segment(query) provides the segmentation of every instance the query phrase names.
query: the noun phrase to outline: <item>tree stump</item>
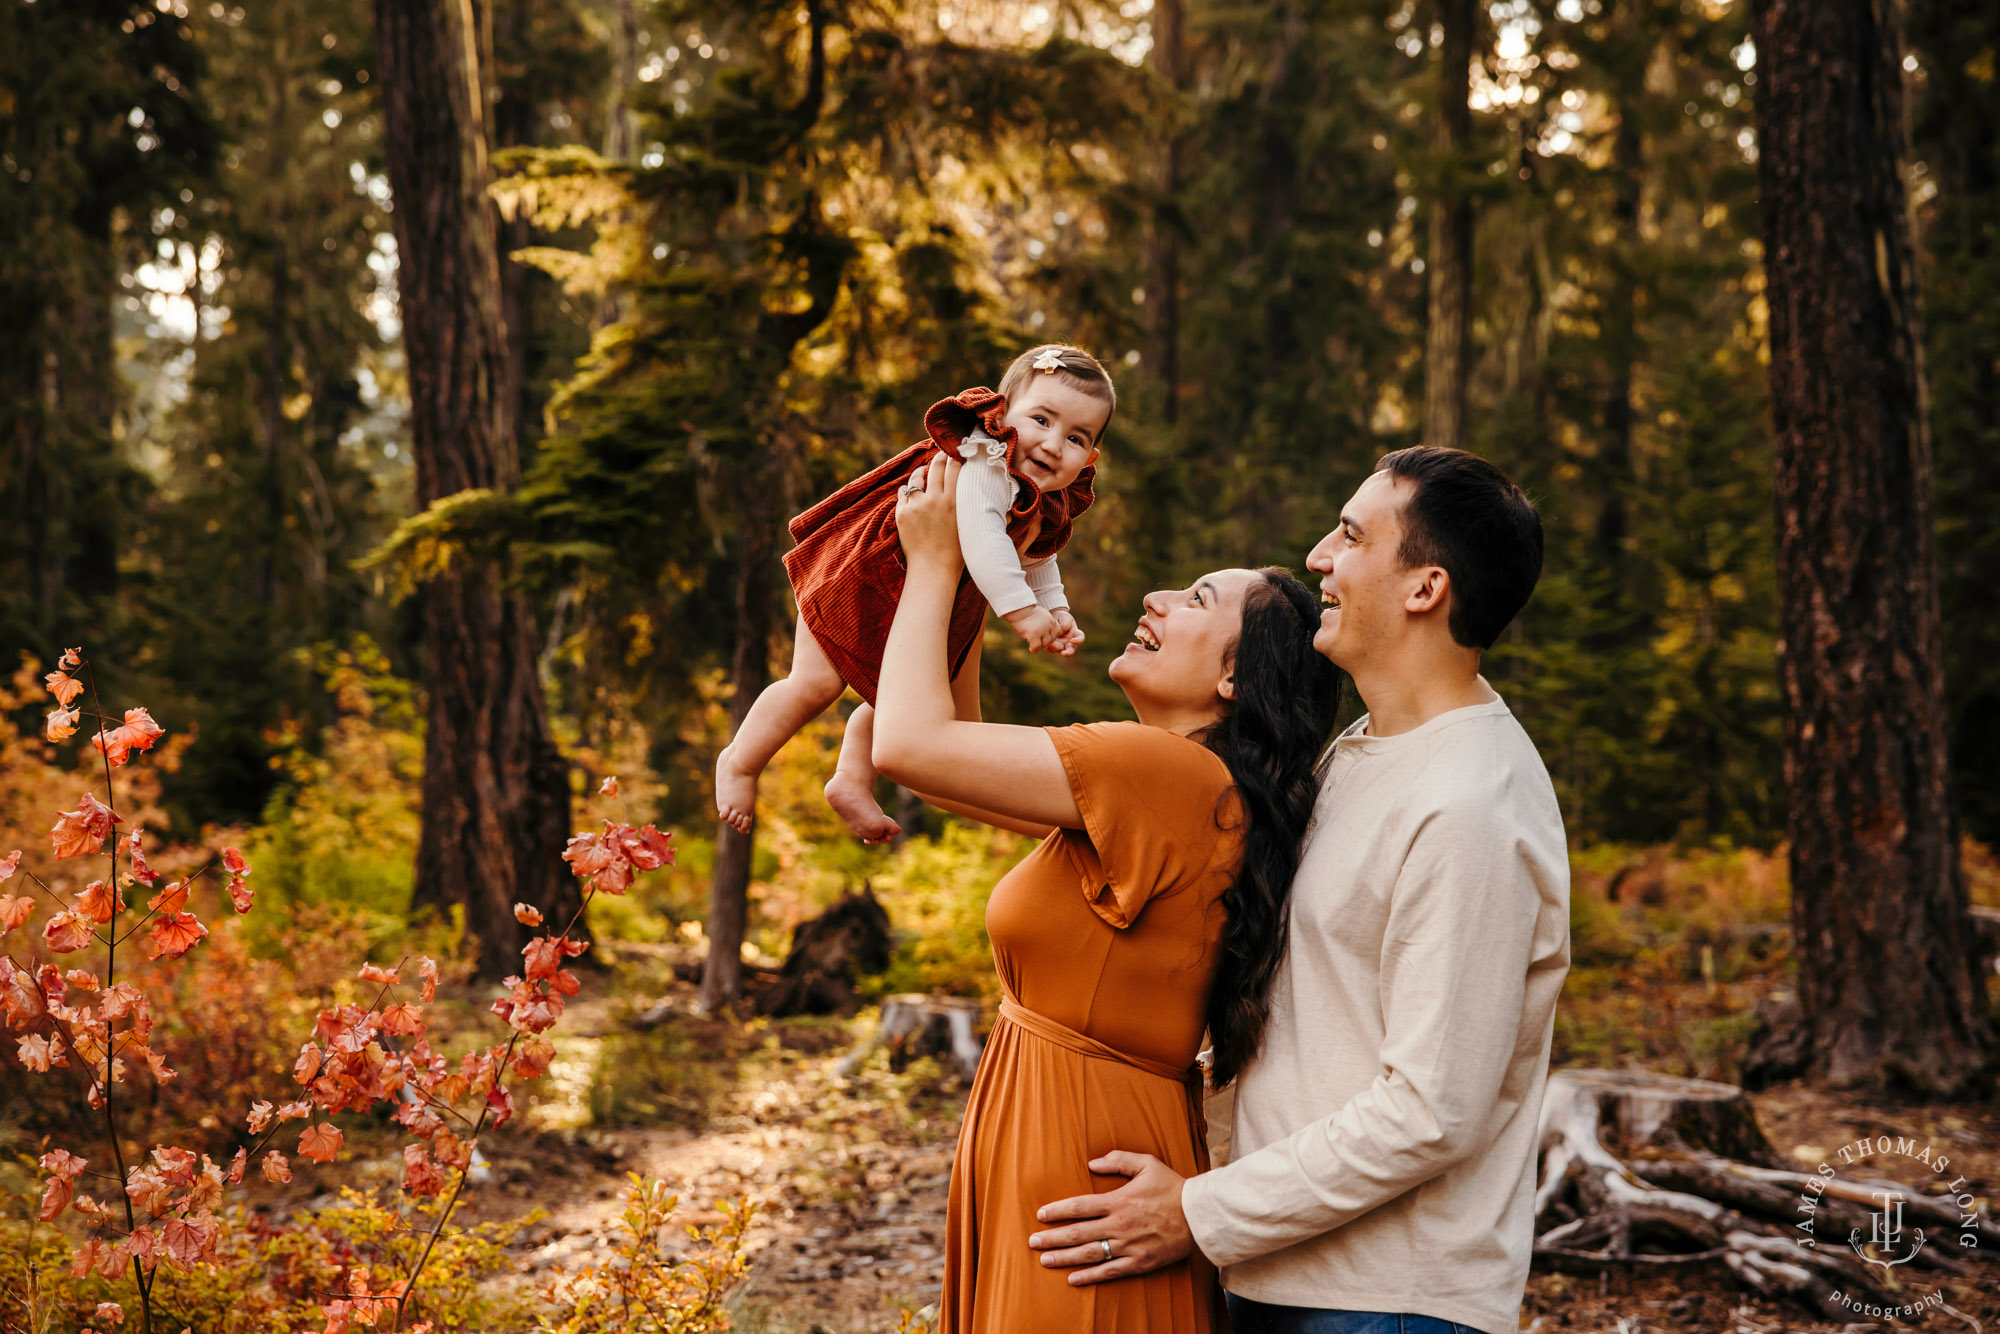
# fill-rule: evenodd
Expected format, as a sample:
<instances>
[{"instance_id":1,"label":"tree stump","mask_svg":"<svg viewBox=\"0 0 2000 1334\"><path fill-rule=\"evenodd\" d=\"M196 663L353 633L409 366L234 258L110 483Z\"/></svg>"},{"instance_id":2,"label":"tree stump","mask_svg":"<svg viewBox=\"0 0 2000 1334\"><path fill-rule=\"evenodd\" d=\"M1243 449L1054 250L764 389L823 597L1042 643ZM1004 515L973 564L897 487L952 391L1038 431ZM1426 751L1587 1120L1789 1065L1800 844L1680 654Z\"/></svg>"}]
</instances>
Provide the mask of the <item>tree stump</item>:
<instances>
[{"instance_id":1,"label":"tree stump","mask_svg":"<svg viewBox=\"0 0 2000 1334\"><path fill-rule=\"evenodd\" d=\"M984 1048L975 1031L983 1007L979 1001L955 997L904 994L888 997L882 1004L881 1020L869 1038L837 1063L834 1071L843 1079L854 1076L878 1046L889 1045L891 1069L899 1071L919 1056L931 1055L946 1060L967 1081L975 1075Z\"/></svg>"},{"instance_id":2,"label":"tree stump","mask_svg":"<svg viewBox=\"0 0 2000 1334\"><path fill-rule=\"evenodd\" d=\"M1889 1303L1893 1297L1845 1243L1852 1229L1867 1235L1875 1191L1890 1190L1914 1219L1960 1226L1959 1215L1944 1204L1895 1183L1849 1174L1832 1181L1784 1168L1759 1128L1749 1098L1735 1086L1643 1072L1563 1070L1549 1076L1539 1127L1540 1171L1535 1199L1536 1262L1567 1273L1721 1263L1748 1292L1791 1299L1816 1313L1845 1320L1853 1314L1834 1294ZM1798 1245L1801 1192L1815 1185L1821 1246ZM1911 1266L1963 1275L1969 1265L1942 1247L1924 1247ZM1982 1236L2000 1237L2000 1229L1981 1219Z\"/></svg>"},{"instance_id":3,"label":"tree stump","mask_svg":"<svg viewBox=\"0 0 2000 1334\"><path fill-rule=\"evenodd\" d=\"M862 975L880 972L889 965L891 949L889 917L867 887L846 896L821 915L801 925L795 932L791 949L776 977L768 984L756 988L755 1004L760 1011L773 1016L852 1013L861 1003L854 985Z\"/></svg>"}]
</instances>

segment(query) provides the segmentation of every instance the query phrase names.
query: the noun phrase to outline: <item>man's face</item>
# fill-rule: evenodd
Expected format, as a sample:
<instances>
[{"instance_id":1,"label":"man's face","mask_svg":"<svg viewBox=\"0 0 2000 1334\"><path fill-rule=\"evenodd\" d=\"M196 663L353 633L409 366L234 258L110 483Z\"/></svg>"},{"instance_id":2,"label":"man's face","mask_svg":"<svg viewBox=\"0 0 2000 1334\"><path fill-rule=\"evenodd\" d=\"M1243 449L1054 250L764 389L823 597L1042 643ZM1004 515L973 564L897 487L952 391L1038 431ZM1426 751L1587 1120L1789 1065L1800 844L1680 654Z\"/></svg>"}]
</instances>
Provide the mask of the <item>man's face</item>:
<instances>
[{"instance_id":1,"label":"man's face","mask_svg":"<svg viewBox=\"0 0 2000 1334\"><path fill-rule=\"evenodd\" d=\"M1402 512L1413 485L1381 471L1370 475L1343 508L1339 525L1316 545L1308 559L1308 568L1319 575L1324 609L1313 642L1316 650L1349 673L1367 662L1368 656L1402 625L1405 599L1418 582L1399 554L1403 535Z\"/></svg>"}]
</instances>

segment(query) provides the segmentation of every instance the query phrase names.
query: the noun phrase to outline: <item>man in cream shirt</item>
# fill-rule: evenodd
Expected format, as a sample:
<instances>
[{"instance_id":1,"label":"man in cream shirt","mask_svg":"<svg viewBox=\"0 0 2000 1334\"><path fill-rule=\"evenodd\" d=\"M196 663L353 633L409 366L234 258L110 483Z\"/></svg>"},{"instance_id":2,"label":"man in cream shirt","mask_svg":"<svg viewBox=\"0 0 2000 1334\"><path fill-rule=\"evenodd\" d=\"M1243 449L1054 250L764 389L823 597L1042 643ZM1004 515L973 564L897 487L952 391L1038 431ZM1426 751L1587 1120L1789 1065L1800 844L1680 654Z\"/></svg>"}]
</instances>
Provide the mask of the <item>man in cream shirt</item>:
<instances>
[{"instance_id":1,"label":"man in cream shirt","mask_svg":"<svg viewBox=\"0 0 2000 1334\"><path fill-rule=\"evenodd\" d=\"M1514 1334L1532 1250L1535 1141L1558 994L1569 963L1567 847L1552 786L1531 741L1479 672L1480 657L1524 605L1541 570L1541 525L1529 501L1497 468L1461 451L1421 447L1386 456L1308 559L1329 602L1313 644L1348 674L1370 712L1335 741L1291 898L1289 936L1260 1049L1235 1086L1229 1161L1189 1180L1147 1155L1114 1152L1091 1162L1092 1172L1130 1176L1118 1190L1045 1205L1031 1243L1074 1284L1111 1281L1174 1261L1195 1247L1221 1268L1236 1334Z\"/></svg>"}]
</instances>

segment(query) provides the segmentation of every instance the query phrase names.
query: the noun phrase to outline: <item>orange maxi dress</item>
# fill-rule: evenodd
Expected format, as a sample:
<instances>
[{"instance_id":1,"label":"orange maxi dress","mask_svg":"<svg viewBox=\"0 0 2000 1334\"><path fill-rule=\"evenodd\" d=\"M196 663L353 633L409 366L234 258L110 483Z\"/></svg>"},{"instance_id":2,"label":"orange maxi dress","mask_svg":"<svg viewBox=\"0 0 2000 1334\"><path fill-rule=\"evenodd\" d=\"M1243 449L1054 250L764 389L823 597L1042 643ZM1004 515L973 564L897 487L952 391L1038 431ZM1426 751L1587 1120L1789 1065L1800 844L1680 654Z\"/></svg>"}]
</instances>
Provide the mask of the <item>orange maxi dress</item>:
<instances>
[{"instance_id":1,"label":"orange maxi dress","mask_svg":"<svg viewBox=\"0 0 2000 1334\"><path fill-rule=\"evenodd\" d=\"M1028 1246L1038 1206L1058 1199L1113 1189L1126 1179L1090 1174L1087 1162L1114 1149L1153 1154L1185 1176L1208 1168L1198 1098L1186 1078L1199 1048L1224 912L1223 900L1240 860L1243 821L1226 765L1203 745L1165 730L1131 722L1049 728L1086 828L1054 832L997 884L986 920L1005 997L970 1094L951 1181L939 1329L946 1334L1015 1334L1022 1331L1096 1331L1102 1334L1202 1334L1228 1328L1214 1269L1198 1254L1152 1274L1078 1288Z\"/></svg>"}]
</instances>

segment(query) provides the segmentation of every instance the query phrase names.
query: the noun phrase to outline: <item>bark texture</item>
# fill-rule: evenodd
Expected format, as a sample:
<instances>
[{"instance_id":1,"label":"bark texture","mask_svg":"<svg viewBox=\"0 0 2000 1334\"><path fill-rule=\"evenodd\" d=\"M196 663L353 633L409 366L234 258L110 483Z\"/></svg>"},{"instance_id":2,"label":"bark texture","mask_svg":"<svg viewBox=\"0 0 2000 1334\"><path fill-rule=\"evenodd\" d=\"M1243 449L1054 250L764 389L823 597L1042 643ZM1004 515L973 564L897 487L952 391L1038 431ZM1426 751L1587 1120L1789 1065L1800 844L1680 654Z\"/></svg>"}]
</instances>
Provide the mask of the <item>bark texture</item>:
<instances>
[{"instance_id":1,"label":"bark texture","mask_svg":"<svg viewBox=\"0 0 2000 1334\"><path fill-rule=\"evenodd\" d=\"M1934 536L1932 461L1921 360L1918 295L1904 172L1906 159L1900 14L1887 0L1758 0L1752 10L1759 71L1756 105L1769 312L1781 612L1779 658L1786 712L1784 740L1794 930L1810 1077L1839 1086L1894 1082L1937 1093L1965 1092L1990 1049L1991 1031L1947 788L1946 719Z\"/></svg>"},{"instance_id":2,"label":"bark texture","mask_svg":"<svg viewBox=\"0 0 2000 1334\"><path fill-rule=\"evenodd\" d=\"M471 488L512 489L520 477L496 241L496 215L488 196L488 133L476 11L468 0L377 0L374 6L388 171L394 199L400 302L409 375L419 505ZM429 679L422 825L416 872L416 905L463 905L468 929L479 938L479 972L493 978L515 969L528 932L513 919L513 902L536 904L556 924L568 923L581 898L560 857L569 829L568 770L551 734L535 669L535 617L525 598L505 590L500 567L467 560L420 590Z\"/></svg>"},{"instance_id":3,"label":"bark texture","mask_svg":"<svg viewBox=\"0 0 2000 1334\"><path fill-rule=\"evenodd\" d=\"M1470 344L1473 226L1472 206L1463 182L1462 161L1470 142L1470 64L1475 11L1472 0L1439 0L1435 11L1444 36L1440 48L1437 154L1438 166L1437 194L1431 212L1427 267L1428 301L1423 428L1424 444L1452 448L1464 448L1465 400Z\"/></svg>"}]
</instances>

